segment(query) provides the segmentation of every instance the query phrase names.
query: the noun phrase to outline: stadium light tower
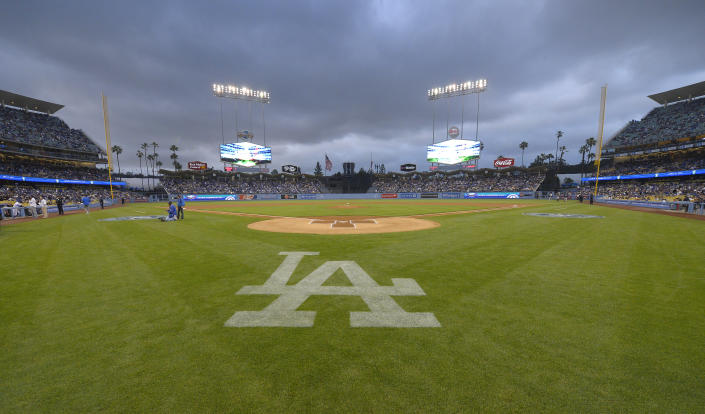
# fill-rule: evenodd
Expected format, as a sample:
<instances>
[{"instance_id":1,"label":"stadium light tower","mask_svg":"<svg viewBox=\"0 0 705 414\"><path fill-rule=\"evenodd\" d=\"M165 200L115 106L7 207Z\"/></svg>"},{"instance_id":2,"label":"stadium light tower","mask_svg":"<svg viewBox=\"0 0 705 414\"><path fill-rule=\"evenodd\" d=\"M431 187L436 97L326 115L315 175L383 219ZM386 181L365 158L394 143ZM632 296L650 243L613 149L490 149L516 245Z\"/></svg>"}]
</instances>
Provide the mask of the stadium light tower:
<instances>
[{"instance_id":1,"label":"stadium light tower","mask_svg":"<svg viewBox=\"0 0 705 414\"><path fill-rule=\"evenodd\" d=\"M255 90L247 87L228 84L212 83L212 89L213 95L220 98L227 98L237 100L242 100L259 103L266 104L270 103L270 93L264 90ZM262 110L263 139L266 146L266 127L264 113L264 104ZM222 102L220 106L221 118L221 132L223 143L225 143L224 134L223 119ZM238 122L237 105L236 108L236 134L240 137ZM250 104L249 124L250 131L252 126L252 107ZM241 136L251 138L251 131Z\"/></svg>"},{"instance_id":2,"label":"stadium light tower","mask_svg":"<svg viewBox=\"0 0 705 414\"><path fill-rule=\"evenodd\" d=\"M427 90L428 100L435 101L440 99L466 95L471 94L478 94L477 105L476 132L475 140L478 140L479 124L479 94L485 91L487 87L487 79L479 79L475 81L468 81L461 83L450 84L445 86L432 88ZM463 102L461 116L461 139L463 138L464 122L464 100ZM433 141L435 144L435 107L434 105L433 128Z\"/></svg>"},{"instance_id":3,"label":"stadium light tower","mask_svg":"<svg viewBox=\"0 0 705 414\"><path fill-rule=\"evenodd\" d=\"M258 103L262 104L262 113L263 143L266 147L266 125L264 111L264 105L270 103L270 93L264 90L257 90L242 86L232 84L212 83L212 92L215 97L222 98L227 98L236 100L235 109L235 118L236 140L250 141L253 137L252 130L252 111L253 113L252 103ZM237 105L238 100L249 101L249 123L248 130L244 131L240 131L239 126L239 119ZM220 107L221 127L222 143L225 144L223 113L222 101Z\"/></svg>"},{"instance_id":4,"label":"stadium light tower","mask_svg":"<svg viewBox=\"0 0 705 414\"><path fill-rule=\"evenodd\" d=\"M460 83L455 83L440 87L435 87L427 90L427 94L428 100L434 102L444 98L448 98L473 94L477 94L477 107L476 128L475 141L479 140L478 136L479 132L479 106L480 108L479 94L487 89L487 80L483 78L473 81L468 81ZM462 103L461 116L460 140L464 138L464 111L465 101L461 100ZM435 145L435 140L436 108L434 103L433 108L433 125L432 140ZM450 129L449 121L450 117L450 105L448 105L448 109L446 129L446 139L447 141ZM456 130L453 138L458 135L456 127L452 127ZM475 161L475 167L478 161Z\"/></svg>"},{"instance_id":5,"label":"stadium light tower","mask_svg":"<svg viewBox=\"0 0 705 414\"><path fill-rule=\"evenodd\" d=\"M431 100L439 100L438 99L465 95L475 93L480 93L485 91L487 86L487 79L480 79L478 80L455 84L451 84L443 87L438 87L427 90L428 99Z\"/></svg>"},{"instance_id":6,"label":"stadium light tower","mask_svg":"<svg viewBox=\"0 0 705 414\"><path fill-rule=\"evenodd\" d=\"M270 93L263 90L255 90L245 87L239 87L235 85L214 83L212 86L214 96L218 97L253 101L265 104L270 103Z\"/></svg>"}]
</instances>

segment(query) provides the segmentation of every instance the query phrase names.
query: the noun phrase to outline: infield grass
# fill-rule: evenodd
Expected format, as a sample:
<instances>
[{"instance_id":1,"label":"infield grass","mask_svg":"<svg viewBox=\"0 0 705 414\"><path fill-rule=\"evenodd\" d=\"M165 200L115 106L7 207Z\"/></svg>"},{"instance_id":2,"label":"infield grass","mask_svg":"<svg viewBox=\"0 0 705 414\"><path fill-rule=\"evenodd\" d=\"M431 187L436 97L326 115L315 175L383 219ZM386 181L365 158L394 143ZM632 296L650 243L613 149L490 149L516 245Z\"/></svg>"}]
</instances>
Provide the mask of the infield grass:
<instances>
[{"instance_id":1,"label":"infield grass","mask_svg":"<svg viewBox=\"0 0 705 414\"><path fill-rule=\"evenodd\" d=\"M0 412L445 412L702 412L705 392L705 221L570 203L531 201L533 207L471 214L431 217L442 226L418 232L334 236L257 232L246 227L257 218L189 212L183 222L136 221L100 222L98 218L162 213L164 205L139 205L1 227L0 233ZM441 328L350 328L349 312L369 310L357 296L312 296L299 309L317 311L313 328L229 328L222 326L236 311L261 310L277 297L234 295L244 285L261 285L281 263L285 251L321 252L302 261L290 282L294 284L327 260L354 260L380 285L390 285L392 278L414 278L427 295L394 298L408 312L434 312ZM488 203L472 202L412 204L397 200L374 203L352 200L327 204L235 202L224 210L279 215L404 215L483 208ZM525 211L602 215L604 219L566 219L524 216ZM364 208L335 209L345 203L366 204ZM349 284L337 274L328 283Z\"/></svg>"}]
</instances>

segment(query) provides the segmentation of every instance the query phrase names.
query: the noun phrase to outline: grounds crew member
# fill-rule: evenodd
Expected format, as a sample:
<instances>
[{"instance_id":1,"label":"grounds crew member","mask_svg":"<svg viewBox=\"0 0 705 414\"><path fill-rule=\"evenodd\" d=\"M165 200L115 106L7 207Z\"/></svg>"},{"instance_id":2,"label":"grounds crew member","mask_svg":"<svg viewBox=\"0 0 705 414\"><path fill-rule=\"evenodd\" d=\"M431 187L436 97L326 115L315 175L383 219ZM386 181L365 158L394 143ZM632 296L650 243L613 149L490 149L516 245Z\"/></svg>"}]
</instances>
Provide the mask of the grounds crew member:
<instances>
[{"instance_id":1,"label":"grounds crew member","mask_svg":"<svg viewBox=\"0 0 705 414\"><path fill-rule=\"evenodd\" d=\"M185 205L185 201L183 195L180 195L178 200L177 203L178 206L177 219L181 218L179 219L183 220L184 218L184 214L183 209Z\"/></svg>"},{"instance_id":2,"label":"grounds crew member","mask_svg":"<svg viewBox=\"0 0 705 414\"><path fill-rule=\"evenodd\" d=\"M85 196L82 198L82 202L84 210L86 214L89 214L89 208L91 200L89 196Z\"/></svg>"},{"instance_id":3,"label":"grounds crew member","mask_svg":"<svg viewBox=\"0 0 705 414\"><path fill-rule=\"evenodd\" d=\"M177 212L176 208L170 200L168 203L169 207L167 211L168 213L168 217L161 217L162 222L163 221L176 221L177 219Z\"/></svg>"}]
</instances>

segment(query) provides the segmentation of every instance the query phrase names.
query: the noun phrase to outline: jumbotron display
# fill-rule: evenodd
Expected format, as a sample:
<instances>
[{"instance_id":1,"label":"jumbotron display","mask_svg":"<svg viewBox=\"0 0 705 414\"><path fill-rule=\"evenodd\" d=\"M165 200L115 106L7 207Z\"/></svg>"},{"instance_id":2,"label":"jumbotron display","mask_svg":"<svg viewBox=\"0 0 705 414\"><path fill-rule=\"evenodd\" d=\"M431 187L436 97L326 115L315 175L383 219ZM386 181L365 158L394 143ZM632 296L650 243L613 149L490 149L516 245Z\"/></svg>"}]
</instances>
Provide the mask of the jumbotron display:
<instances>
[{"instance_id":1,"label":"jumbotron display","mask_svg":"<svg viewBox=\"0 0 705 414\"><path fill-rule=\"evenodd\" d=\"M231 162L237 165L244 166L254 166L260 164L272 162L272 156L271 147L263 146L248 142L240 142L238 143L225 144L220 146L220 152L221 161Z\"/></svg>"},{"instance_id":2,"label":"jumbotron display","mask_svg":"<svg viewBox=\"0 0 705 414\"><path fill-rule=\"evenodd\" d=\"M478 158L480 155L480 141L451 139L427 147L427 160L428 162L452 165Z\"/></svg>"}]
</instances>

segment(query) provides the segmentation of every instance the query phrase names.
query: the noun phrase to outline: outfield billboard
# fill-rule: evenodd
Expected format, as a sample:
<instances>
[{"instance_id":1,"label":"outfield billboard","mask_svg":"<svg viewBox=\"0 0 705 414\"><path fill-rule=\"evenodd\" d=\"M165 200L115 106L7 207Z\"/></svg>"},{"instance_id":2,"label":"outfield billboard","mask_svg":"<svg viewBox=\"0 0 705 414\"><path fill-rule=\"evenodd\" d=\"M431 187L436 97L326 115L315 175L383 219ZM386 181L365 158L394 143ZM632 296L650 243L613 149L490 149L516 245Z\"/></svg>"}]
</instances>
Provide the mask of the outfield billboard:
<instances>
[{"instance_id":1,"label":"outfield billboard","mask_svg":"<svg viewBox=\"0 0 705 414\"><path fill-rule=\"evenodd\" d=\"M427 147L427 160L428 162L452 165L478 158L480 155L480 142L477 141L452 139L428 146Z\"/></svg>"}]
</instances>

